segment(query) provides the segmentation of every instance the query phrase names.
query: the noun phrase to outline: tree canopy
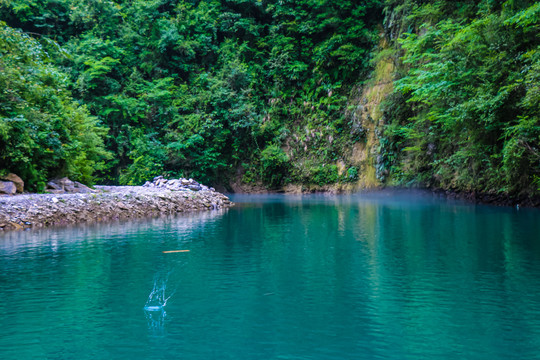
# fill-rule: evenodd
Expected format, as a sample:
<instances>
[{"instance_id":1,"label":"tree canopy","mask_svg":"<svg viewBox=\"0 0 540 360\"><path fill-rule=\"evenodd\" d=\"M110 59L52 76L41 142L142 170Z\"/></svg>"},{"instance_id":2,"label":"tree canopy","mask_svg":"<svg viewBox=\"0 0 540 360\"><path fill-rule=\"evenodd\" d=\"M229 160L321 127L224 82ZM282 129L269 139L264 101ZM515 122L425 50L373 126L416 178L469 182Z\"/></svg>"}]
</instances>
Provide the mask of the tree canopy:
<instances>
[{"instance_id":1,"label":"tree canopy","mask_svg":"<svg viewBox=\"0 0 540 360\"><path fill-rule=\"evenodd\" d=\"M323 185L355 181L369 169L360 164L375 165L380 184L419 185L462 190L532 194L540 191L539 30L540 4L531 0L483 0L478 2L441 0L190 0L4 0L0 2L0 82L3 90L0 96L0 171L15 171L39 190L47 178L65 174L85 182L140 184L156 175L189 176L208 183L226 185L234 179L276 188L288 183ZM391 89L379 103L367 95L381 77L391 81ZM374 103L382 117L365 114L366 103Z\"/></svg>"},{"instance_id":2,"label":"tree canopy","mask_svg":"<svg viewBox=\"0 0 540 360\"><path fill-rule=\"evenodd\" d=\"M433 1L427 2L405 1L397 8L408 15L402 17L402 27L409 30L402 31L397 42L401 50L402 72L396 78L394 95L386 101L388 122L384 132L394 146L389 152L398 152L392 165L392 173L398 183L418 182L437 187L465 190L516 193L534 193L540 189L540 114L538 105L540 101L539 81L540 71L540 4L534 1L482 1L475 3L463 1Z\"/></svg>"}]
</instances>

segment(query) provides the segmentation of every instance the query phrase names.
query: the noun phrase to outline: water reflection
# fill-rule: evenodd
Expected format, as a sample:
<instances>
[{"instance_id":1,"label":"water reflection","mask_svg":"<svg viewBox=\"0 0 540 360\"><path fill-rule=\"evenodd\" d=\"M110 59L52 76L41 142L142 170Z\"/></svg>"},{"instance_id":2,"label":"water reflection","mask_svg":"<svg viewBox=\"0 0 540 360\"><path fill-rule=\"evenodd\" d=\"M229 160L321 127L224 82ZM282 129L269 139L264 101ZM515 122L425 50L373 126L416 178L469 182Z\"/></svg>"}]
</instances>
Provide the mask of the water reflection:
<instances>
[{"instance_id":1,"label":"water reflection","mask_svg":"<svg viewBox=\"0 0 540 360\"><path fill-rule=\"evenodd\" d=\"M15 234L0 237L0 293L12 303L0 303L0 355L1 359L45 358L216 359L357 359L441 359L456 358L479 359L537 359L540 342L540 242L539 211L475 206L428 197L380 195L365 196L261 197L233 197L239 204L225 213L210 213L124 224ZM165 311L143 311L140 307L162 305L169 296ZM163 251L189 249L189 253L163 253Z\"/></svg>"},{"instance_id":2,"label":"water reflection","mask_svg":"<svg viewBox=\"0 0 540 360\"><path fill-rule=\"evenodd\" d=\"M154 274L169 274L175 269L181 270L188 258L184 256L166 255L163 251L181 248L190 248L194 239L207 236L228 210L213 211L134 221L113 222L62 228L42 229L20 232L7 232L0 235L0 294L5 298L12 298L11 305L4 302L0 307L0 358L35 359L46 356L50 352L62 352L63 345L54 341L42 339L49 344L46 353L40 345L27 347L27 351L34 355L25 357L19 346L15 346L12 354L1 349L9 349L8 344L17 344L31 334L54 334L59 338L87 345L89 339L92 346L109 342L103 339L103 331L116 330L106 335L112 341L128 334L137 333L143 329L151 336L166 336L165 326L169 317L165 312L148 313L142 309L154 283L167 283L166 276L158 280ZM167 288L162 302L163 306L179 283L176 277ZM82 352L67 358L93 358L88 354ZM137 318L144 322L143 328L137 328Z\"/></svg>"},{"instance_id":3,"label":"water reflection","mask_svg":"<svg viewBox=\"0 0 540 360\"><path fill-rule=\"evenodd\" d=\"M540 301L530 287L539 277L540 217L537 209L519 213L514 209L471 205L454 201L441 201L435 198L358 196L331 198L325 196L299 197L297 202L287 199L279 202L279 196L271 196L269 203L233 198L245 207L242 222L258 224L256 234L262 238L261 251L272 264L268 266L276 271L266 278L278 295L295 299L302 307L286 302L295 311L309 318L310 329L319 329L326 334L340 334L341 338L352 340L345 346L353 352L362 350L365 357L390 357L387 353L398 353L395 358L443 358L453 355L476 359L512 357L516 348L524 357L535 358L534 348L540 346ZM305 281L291 286L291 293L279 288L289 281L290 274ZM341 323L335 327L327 320L341 318ZM320 297L330 301L318 303ZM274 313L288 311L283 307ZM351 333L360 335L355 340Z\"/></svg>"},{"instance_id":4,"label":"water reflection","mask_svg":"<svg viewBox=\"0 0 540 360\"><path fill-rule=\"evenodd\" d=\"M63 227L30 229L25 231L18 231L0 232L0 250L7 252L25 251L32 248L47 248L53 252L59 252L59 246L75 242L84 242L88 244L101 241L100 239L112 237L116 240L121 241L127 238L132 234L152 234L156 228L163 229L166 233L187 236L193 231L199 231L206 224L210 225L219 220L229 209L219 209L219 210L181 214L173 216L164 216L146 219L130 220L120 220L84 225L76 225Z\"/></svg>"}]
</instances>

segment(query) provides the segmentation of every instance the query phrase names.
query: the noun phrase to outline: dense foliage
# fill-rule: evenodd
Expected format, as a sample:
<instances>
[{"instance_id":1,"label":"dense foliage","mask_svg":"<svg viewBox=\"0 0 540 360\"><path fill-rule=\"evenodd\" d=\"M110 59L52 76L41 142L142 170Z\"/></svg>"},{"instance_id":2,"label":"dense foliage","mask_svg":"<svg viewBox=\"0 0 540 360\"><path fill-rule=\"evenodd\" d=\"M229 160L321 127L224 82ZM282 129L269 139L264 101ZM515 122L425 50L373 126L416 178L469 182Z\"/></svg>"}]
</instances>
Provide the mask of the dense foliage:
<instances>
[{"instance_id":1,"label":"dense foliage","mask_svg":"<svg viewBox=\"0 0 540 360\"><path fill-rule=\"evenodd\" d=\"M94 170L99 169L108 155L104 149L102 138L106 132L105 128L99 126L98 120L89 114L88 110L73 100L67 88L67 75L48 61L48 55L39 43L27 35L0 23L0 101L0 169L15 172L25 179L30 190L43 190L46 180L58 175L68 175L74 179L91 183Z\"/></svg>"},{"instance_id":2,"label":"dense foliage","mask_svg":"<svg viewBox=\"0 0 540 360\"><path fill-rule=\"evenodd\" d=\"M4 22L0 36L0 81L3 89L0 95L0 171L15 171L37 188L51 176L68 175L89 183L95 175L103 183L139 184L157 175L191 176L205 182L227 185L231 180L277 187L290 183L322 185L358 181L371 165L382 183L406 185L414 184L463 190L531 194L540 190L540 50L540 4L531 0L483 0L474 2L461 0L190 0L0 0L0 17ZM366 106L377 106L377 80L390 78L392 93L382 93L381 120L367 115Z\"/></svg>"},{"instance_id":3,"label":"dense foliage","mask_svg":"<svg viewBox=\"0 0 540 360\"><path fill-rule=\"evenodd\" d=\"M328 141L344 130L343 110L348 89L367 73L370 53L376 37L375 27L378 21L378 1L306 0L301 1L215 0L194 1L146 0L123 1L101 0L50 0L38 1L14 0L3 6L3 17L13 26L57 41L70 57L57 56L56 61L70 71L73 92L110 130L106 139L107 147L115 156L101 176L107 181L136 184L162 173L189 176L214 183L227 180L228 176L247 171L246 181L263 180L268 186L278 186L306 169L296 166L299 158L313 157L319 165L339 157L339 142ZM297 153L278 157L286 163L268 165L268 155L286 145L292 131L298 133ZM286 173L268 175L269 170ZM313 135L325 141L311 141Z\"/></svg>"},{"instance_id":4,"label":"dense foliage","mask_svg":"<svg viewBox=\"0 0 540 360\"><path fill-rule=\"evenodd\" d=\"M540 189L540 36L540 4L535 1L518 0L502 1L406 1L393 1L392 8L394 20L389 30L399 34L398 45L403 66L395 84L395 93L386 100L386 161L396 183L415 183L453 189L489 192L532 193Z\"/></svg>"}]
</instances>

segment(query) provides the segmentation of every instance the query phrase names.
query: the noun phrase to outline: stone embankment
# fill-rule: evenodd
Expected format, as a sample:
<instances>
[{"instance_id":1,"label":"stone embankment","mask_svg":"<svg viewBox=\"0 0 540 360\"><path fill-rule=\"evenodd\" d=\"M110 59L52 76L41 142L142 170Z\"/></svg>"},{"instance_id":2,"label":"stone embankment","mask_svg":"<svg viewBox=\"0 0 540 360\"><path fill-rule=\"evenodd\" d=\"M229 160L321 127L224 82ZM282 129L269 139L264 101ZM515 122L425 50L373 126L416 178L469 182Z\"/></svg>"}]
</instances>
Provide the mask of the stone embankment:
<instances>
[{"instance_id":1,"label":"stone embankment","mask_svg":"<svg viewBox=\"0 0 540 360\"><path fill-rule=\"evenodd\" d=\"M184 180L185 186L179 186L174 189L168 188L164 185L172 180L165 181L161 178L156 178L152 185L142 186L97 186L93 193L31 194L0 197L0 231L7 230L104 221L119 219L129 219L194 211L219 209L233 206L226 196L192 180L180 179L170 183L175 184L180 183Z\"/></svg>"}]
</instances>

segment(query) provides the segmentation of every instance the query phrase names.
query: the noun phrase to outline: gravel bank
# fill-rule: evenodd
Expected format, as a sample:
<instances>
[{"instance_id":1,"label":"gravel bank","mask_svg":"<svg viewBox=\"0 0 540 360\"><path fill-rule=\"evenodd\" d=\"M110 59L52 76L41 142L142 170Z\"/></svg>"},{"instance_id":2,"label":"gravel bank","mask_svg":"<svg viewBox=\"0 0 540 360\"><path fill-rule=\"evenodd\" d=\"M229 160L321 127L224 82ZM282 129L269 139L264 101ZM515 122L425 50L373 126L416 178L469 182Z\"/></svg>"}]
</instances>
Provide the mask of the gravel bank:
<instances>
[{"instance_id":1,"label":"gravel bank","mask_svg":"<svg viewBox=\"0 0 540 360\"><path fill-rule=\"evenodd\" d=\"M96 192L83 194L29 194L0 197L0 231L37 227L106 221L118 219L140 218L149 216L166 215L183 212L219 209L229 207L233 205L225 195L211 190L193 191L185 189L178 191L172 191L168 189L137 186L96 186Z\"/></svg>"}]
</instances>

